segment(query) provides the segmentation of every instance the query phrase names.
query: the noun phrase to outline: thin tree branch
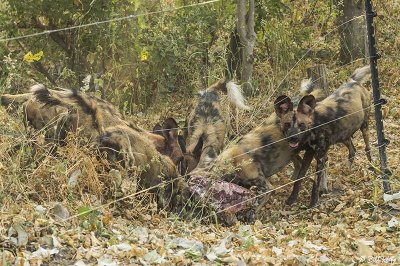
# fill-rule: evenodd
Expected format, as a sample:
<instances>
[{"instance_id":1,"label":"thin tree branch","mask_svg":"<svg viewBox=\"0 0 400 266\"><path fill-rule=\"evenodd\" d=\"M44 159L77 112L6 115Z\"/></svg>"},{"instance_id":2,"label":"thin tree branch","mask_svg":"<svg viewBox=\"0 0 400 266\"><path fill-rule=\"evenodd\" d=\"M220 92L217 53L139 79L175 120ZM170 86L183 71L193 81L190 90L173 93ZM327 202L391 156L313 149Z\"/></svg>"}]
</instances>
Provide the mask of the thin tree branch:
<instances>
[{"instance_id":1,"label":"thin tree branch","mask_svg":"<svg viewBox=\"0 0 400 266\"><path fill-rule=\"evenodd\" d=\"M236 11L237 21L237 31L239 36L242 43L245 44L247 41L246 34L247 36L246 27L246 6L245 4L246 0L237 0L237 7Z\"/></svg>"},{"instance_id":2,"label":"thin tree branch","mask_svg":"<svg viewBox=\"0 0 400 266\"><path fill-rule=\"evenodd\" d=\"M255 15L255 9L254 0L249 0L249 9L247 19L248 17L247 26L247 37L253 38L254 36L255 38L254 26L255 28L255 23L254 19Z\"/></svg>"}]
</instances>

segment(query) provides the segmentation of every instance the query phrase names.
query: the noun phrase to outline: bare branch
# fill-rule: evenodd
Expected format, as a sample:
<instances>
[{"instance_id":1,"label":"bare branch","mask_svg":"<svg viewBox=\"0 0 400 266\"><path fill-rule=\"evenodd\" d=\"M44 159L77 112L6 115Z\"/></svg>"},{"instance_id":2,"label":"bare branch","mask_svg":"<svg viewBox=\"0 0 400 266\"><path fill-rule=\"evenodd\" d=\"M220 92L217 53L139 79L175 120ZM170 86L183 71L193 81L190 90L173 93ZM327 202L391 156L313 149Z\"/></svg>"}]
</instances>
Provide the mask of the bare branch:
<instances>
[{"instance_id":1,"label":"bare branch","mask_svg":"<svg viewBox=\"0 0 400 266\"><path fill-rule=\"evenodd\" d=\"M255 28L255 23L254 19L255 15L255 9L254 0L249 0L249 9L247 19L247 37L253 38L254 36L255 38L254 26Z\"/></svg>"},{"instance_id":2,"label":"bare branch","mask_svg":"<svg viewBox=\"0 0 400 266\"><path fill-rule=\"evenodd\" d=\"M68 46L64 36L62 35L58 32L53 32L49 34L53 41L59 45L70 57L71 54L71 50ZM52 30L56 28L51 22L49 26L43 24L38 18L34 18L33 21L34 26L39 29L46 30Z\"/></svg>"},{"instance_id":3,"label":"bare branch","mask_svg":"<svg viewBox=\"0 0 400 266\"><path fill-rule=\"evenodd\" d=\"M247 41L246 34L247 36L246 27L246 4L245 4L247 0L237 0L237 7L236 11L237 21L237 30L240 40L244 45Z\"/></svg>"}]
</instances>

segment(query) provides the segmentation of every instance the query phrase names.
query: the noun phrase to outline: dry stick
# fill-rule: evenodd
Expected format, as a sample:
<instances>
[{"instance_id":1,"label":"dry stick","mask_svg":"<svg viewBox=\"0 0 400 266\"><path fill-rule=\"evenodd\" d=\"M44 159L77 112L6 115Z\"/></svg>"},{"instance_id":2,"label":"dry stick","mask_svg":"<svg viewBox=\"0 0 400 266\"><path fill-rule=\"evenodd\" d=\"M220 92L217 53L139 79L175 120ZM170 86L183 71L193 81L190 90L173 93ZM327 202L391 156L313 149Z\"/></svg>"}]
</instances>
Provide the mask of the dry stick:
<instances>
[{"instance_id":1,"label":"dry stick","mask_svg":"<svg viewBox=\"0 0 400 266\"><path fill-rule=\"evenodd\" d=\"M107 20L94 22L85 24L78 25L64 28L50 30L46 30L42 32L38 32L36 33L7 38L0 39L0 42L3 42L28 38L36 36L44 35L53 33L58 32L81 28L103 24L113 22L131 19L146 16L164 13L176 11L190 7L201 6L221 1L222 0L209 0L211 1L206 1L204 2L187 5L179 7L156 11L138 14L136 15L131 15Z\"/></svg>"}]
</instances>

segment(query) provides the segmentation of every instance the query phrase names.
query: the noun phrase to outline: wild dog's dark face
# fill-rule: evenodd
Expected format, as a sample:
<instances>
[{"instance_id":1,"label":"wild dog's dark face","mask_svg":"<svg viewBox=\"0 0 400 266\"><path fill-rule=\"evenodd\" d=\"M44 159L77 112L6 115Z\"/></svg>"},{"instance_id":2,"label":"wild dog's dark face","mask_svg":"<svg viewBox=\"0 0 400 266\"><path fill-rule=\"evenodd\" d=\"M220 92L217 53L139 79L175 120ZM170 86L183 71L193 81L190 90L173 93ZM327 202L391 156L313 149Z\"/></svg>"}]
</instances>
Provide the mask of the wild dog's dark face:
<instances>
[{"instance_id":1,"label":"wild dog's dark face","mask_svg":"<svg viewBox=\"0 0 400 266\"><path fill-rule=\"evenodd\" d=\"M172 118L167 118L164 122L162 126L158 124L153 128L153 133L162 136L164 139L164 148L160 152L165 155L171 158L175 165L179 165L183 158L183 151L180 142L180 138L178 134L178 125L176 121Z\"/></svg>"},{"instance_id":2,"label":"wild dog's dark face","mask_svg":"<svg viewBox=\"0 0 400 266\"><path fill-rule=\"evenodd\" d=\"M276 115L280 118L280 124L281 130L283 134L289 143L289 146L294 149L298 148L301 143L305 143L309 136L309 130L313 125L314 114L314 110L316 103L314 96L310 95L305 95L300 101L297 110L293 110L293 104L290 98L284 95L278 97L274 103Z\"/></svg>"}]
</instances>

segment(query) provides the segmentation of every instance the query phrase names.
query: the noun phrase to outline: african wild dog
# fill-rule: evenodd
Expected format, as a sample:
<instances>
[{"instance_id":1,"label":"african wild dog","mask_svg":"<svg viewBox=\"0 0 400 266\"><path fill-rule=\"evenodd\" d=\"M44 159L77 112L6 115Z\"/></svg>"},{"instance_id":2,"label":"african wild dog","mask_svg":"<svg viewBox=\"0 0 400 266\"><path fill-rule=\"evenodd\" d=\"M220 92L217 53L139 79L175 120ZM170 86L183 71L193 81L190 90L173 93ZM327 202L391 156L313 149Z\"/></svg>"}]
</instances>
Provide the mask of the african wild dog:
<instances>
[{"instance_id":1,"label":"african wild dog","mask_svg":"<svg viewBox=\"0 0 400 266\"><path fill-rule=\"evenodd\" d=\"M130 127L142 134L151 141L156 148L160 153L168 156L174 161L175 165L179 166L183 159L183 152L185 147L181 145L181 140L182 136L178 134L179 127L175 119L171 118L166 118L161 126L158 122L154 127L152 132L146 130L139 127L135 125L130 122L128 123Z\"/></svg>"},{"instance_id":2,"label":"african wild dog","mask_svg":"<svg viewBox=\"0 0 400 266\"><path fill-rule=\"evenodd\" d=\"M200 92L197 98L189 108L190 113L187 116L185 128L186 149L185 160L187 172L191 172L196 167L202 168L212 161L221 151L223 147L227 128L227 121L222 112L219 92L227 93L230 102L240 109L249 110L250 108L246 106L238 85L231 81L224 79L218 81L205 90Z\"/></svg>"},{"instance_id":3,"label":"african wild dog","mask_svg":"<svg viewBox=\"0 0 400 266\"><path fill-rule=\"evenodd\" d=\"M222 177L225 181L229 181L249 189L253 187L257 187L260 193L270 188L268 178L277 173L292 161L294 165L294 170L292 176L292 180L297 177L301 168L302 160L298 153L299 149L293 149L289 147L289 143L284 137L280 128L280 118L276 113L272 113L262 124L245 135L236 143L231 145L218 156L210 167L202 169L198 168L192 172L192 177L197 178L200 176L208 176L212 178L218 178ZM283 108L289 109L291 107L285 98L279 97L274 101L275 112ZM307 88L307 92L316 95L322 95L319 88L312 86ZM268 197L264 196L255 210L256 215Z\"/></svg>"},{"instance_id":4,"label":"african wild dog","mask_svg":"<svg viewBox=\"0 0 400 266\"><path fill-rule=\"evenodd\" d=\"M139 183L142 187L147 188L160 184L163 180L168 181L165 190L156 190L160 206L165 207L167 198L175 199L179 189L179 194L184 193L186 185L178 177L176 167L171 159L164 155L160 154L150 138L138 130L129 126L122 116L111 104L99 99L82 93L70 91L51 91L40 85L32 88L30 98L25 96L25 111L27 118L33 126L37 126L41 129L51 121L55 121L56 137L65 136L69 132L76 132L79 136L87 139L98 146L100 150L106 152L108 159L112 161L121 161L125 167L139 169L140 178ZM6 95L2 97L2 102L9 103L11 98L20 99L19 97ZM166 134L170 133L168 128Z\"/></svg>"},{"instance_id":5,"label":"african wild dog","mask_svg":"<svg viewBox=\"0 0 400 266\"><path fill-rule=\"evenodd\" d=\"M202 169L197 168L190 174L194 178L201 176L209 176L212 188L212 179L222 178L223 180L231 182L249 189L256 186L259 194L271 188L269 183L268 178L282 169L292 160L296 163L296 170L300 168L300 160L297 160L297 152L289 147L288 143L284 138L278 124L274 123L265 123L243 136L237 143L231 145L218 156L213 162L210 169L206 168ZM257 214L265 202L267 198L266 195L254 210Z\"/></svg>"},{"instance_id":6,"label":"african wild dog","mask_svg":"<svg viewBox=\"0 0 400 266\"><path fill-rule=\"evenodd\" d=\"M15 95L10 95L6 94L1 97L1 103L6 106L14 104L24 106L25 121L37 130L43 130L47 140L53 140L61 144L63 143L68 132L74 132L78 131L82 132L81 136L86 138L87 142L95 141L99 136L99 130L102 131L104 126L108 127L112 126L121 125L129 126L141 133L150 139L160 153L168 156L177 164L182 160L183 156L182 150L178 142L177 129L177 123L171 118L164 120L161 136L144 130L126 121L125 117L110 103L97 97L71 90L63 90L59 91L46 89L42 84L31 86L30 93Z\"/></svg>"},{"instance_id":7,"label":"african wild dog","mask_svg":"<svg viewBox=\"0 0 400 266\"><path fill-rule=\"evenodd\" d=\"M321 172L325 167L326 154L330 146L337 143L342 143L346 145L349 150L349 162L352 163L355 155L355 147L350 139L357 130L361 130L364 141L366 146L365 149L368 160L371 161L368 129L369 107L371 101L371 97L369 91L362 84L368 80L370 75L370 67L366 66L356 70L347 82L339 87L334 93L322 101L317 103L313 96L304 96L301 100L296 111L282 112L281 124L283 133L286 137L289 137L288 143L290 147L295 148L299 146L307 146L306 152L310 161L315 157L317 164L317 179L314 183L310 202L310 206L314 206L318 201L319 196L318 191L322 177ZM288 204L294 203L298 196L301 184L302 175L307 170L302 168L302 172L298 177L299 179L295 184L291 195L288 200ZM309 165L309 162L304 162L305 166Z\"/></svg>"}]
</instances>

